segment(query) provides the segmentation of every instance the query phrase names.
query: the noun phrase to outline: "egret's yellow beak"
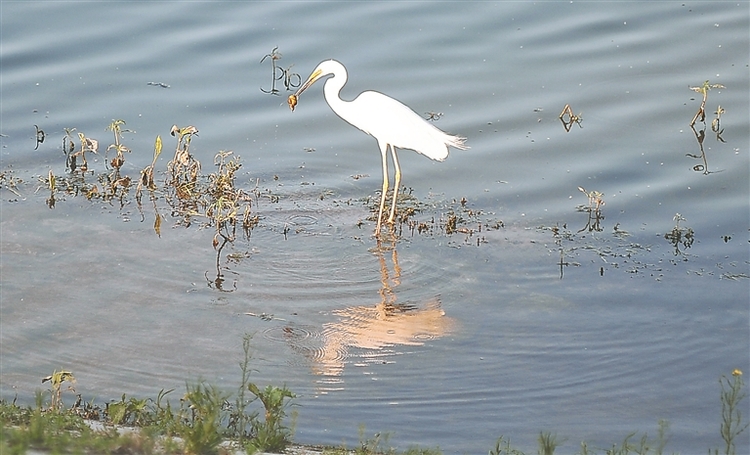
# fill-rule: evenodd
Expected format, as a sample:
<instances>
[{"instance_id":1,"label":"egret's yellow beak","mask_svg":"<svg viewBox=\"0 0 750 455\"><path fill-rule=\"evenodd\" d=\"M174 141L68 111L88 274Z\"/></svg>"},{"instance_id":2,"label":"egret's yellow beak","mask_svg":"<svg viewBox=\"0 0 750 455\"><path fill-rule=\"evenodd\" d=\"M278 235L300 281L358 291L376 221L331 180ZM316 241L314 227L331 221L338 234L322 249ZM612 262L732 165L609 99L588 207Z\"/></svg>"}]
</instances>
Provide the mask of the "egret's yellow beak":
<instances>
[{"instance_id":1,"label":"egret's yellow beak","mask_svg":"<svg viewBox=\"0 0 750 455\"><path fill-rule=\"evenodd\" d=\"M294 94L290 95L287 100L291 110L294 111L297 104L298 98L306 89L317 81L321 77L322 73L321 69L316 69L307 79Z\"/></svg>"}]
</instances>

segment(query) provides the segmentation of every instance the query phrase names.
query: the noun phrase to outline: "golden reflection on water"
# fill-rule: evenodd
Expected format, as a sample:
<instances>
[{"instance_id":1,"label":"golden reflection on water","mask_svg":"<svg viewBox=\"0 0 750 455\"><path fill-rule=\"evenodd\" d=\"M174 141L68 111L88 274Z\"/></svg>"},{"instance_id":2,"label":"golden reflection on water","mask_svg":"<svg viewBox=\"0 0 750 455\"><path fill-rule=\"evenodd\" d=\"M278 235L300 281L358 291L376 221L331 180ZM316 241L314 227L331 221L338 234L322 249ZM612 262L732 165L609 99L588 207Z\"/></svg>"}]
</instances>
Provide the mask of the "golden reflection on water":
<instances>
[{"instance_id":1,"label":"golden reflection on water","mask_svg":"<svg viewBox=\"0 0 750 455\"><path fill-rule=\"evenodd\" d=\"M421 302L398 303L395 290L401 283L402 276L395 243L387 248L380 245L373 251L377 257L380 265L381 285L379 292L379 301L373 305L351 306L333 312L337 319L323 325L319 349L294 349L304 354L311 362L313 374L337 377L342 374L347 361L352 356L351 351L357 349L365 351L357 354L365 360L377 359L389 353L389 348L400 345L413 346L423 345L425 341L441 337L449 333L454 323L452 318L446 316L439 299L436 295ZM385 253L390 253L390 269Z\"/></svg>"}]
</instances>

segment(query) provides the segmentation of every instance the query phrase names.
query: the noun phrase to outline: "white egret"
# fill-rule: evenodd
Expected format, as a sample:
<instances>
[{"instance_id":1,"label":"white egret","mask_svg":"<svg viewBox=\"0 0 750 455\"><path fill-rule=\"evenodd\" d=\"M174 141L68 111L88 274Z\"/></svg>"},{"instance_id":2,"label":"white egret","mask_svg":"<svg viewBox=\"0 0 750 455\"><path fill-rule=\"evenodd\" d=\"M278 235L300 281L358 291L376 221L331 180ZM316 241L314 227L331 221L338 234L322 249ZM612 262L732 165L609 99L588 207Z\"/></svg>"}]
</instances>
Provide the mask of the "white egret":
<instances>
[{"instance_id":1,"label":"white egret","mask_svg":"<svg viewBox=\"0 0 750 455\"><path fill-rule=\"evenodd\" d=\"M340 98L340 92L348 80L347 69L337 60L327 60L320 63L294 94L289 96L288 101L290 107L293 112L299 96L316 81L327 76L332 75L324 84L324 97L331 109L344 120L373 137L377 140L382 156L383 179L382 192L375 235L380 236L386 194L389 187L387 156L389 147L393 159L395 170L395 184L388 223L393 225L397 198L401 177L401 170L395 148L411 149L436 161L443 161L448 155L449 147L465 150L469 148L464 144L465 138L448 134L437 128L399 101L376 91L365 91L351 101L346 101Z\"/></svg>"}]
</instances>

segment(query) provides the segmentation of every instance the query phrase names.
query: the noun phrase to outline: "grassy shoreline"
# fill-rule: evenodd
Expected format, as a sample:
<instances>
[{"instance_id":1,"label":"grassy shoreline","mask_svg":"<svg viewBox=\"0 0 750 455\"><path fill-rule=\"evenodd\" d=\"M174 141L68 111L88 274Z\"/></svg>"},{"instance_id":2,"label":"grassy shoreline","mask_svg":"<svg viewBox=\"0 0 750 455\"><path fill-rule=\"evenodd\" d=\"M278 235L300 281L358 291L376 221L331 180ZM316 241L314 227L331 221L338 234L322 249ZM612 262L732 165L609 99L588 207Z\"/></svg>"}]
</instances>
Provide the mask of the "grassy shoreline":
<instances>
[{"instance_id":1,"label":"grassy shoreline","mask_svg":"<svg viewBox=\"0 0 750 455\"><path fill-rule=\"evenodd\" d=\"M429 448L413 447L400 451L388 446L388 435L377 433L371 438L366 437L364 427L360 427L359 445L355 447L303 445L292 442L297 411L288 412L296 396L285 387L266 386L263 390L249 380L250 336L246 336L243 344L245 359L240 364L242 375L237 394L231 395L205 382L187 383L185 393L174 406L169 399L174 390L161 391L156 398L138 399L124 395L119 399L102 404L84 401L74 388L76 379L70 371L57 371L42 381L50 383L50 389L36 392L36 406L21 406L14 401L0 400L0 454L51 453L126 454L206 454L229 455L271 453L282 453L296 455L437 455L442 453L439 447ZM741 414L740 404L746 396L742 372L735 369L731 374L720 376L721 421L718 428L725 445L720 449L707 448L709 455L736 455L736 440L748 427ZM669 423L660 419L656 436L651 438L647 433L632 433L624 437L623 441L606 448L590 447L584 440L575 454L664 454L669 436ZM537 454L552 455L565 440L550 432L539 432ZM488 455L525 455L523 451L512 446L510 438L500 436L493 447L488 448ZM63 395L76 395L76 402L68 407L63 404Z\"/></svg>"}]
</instances>

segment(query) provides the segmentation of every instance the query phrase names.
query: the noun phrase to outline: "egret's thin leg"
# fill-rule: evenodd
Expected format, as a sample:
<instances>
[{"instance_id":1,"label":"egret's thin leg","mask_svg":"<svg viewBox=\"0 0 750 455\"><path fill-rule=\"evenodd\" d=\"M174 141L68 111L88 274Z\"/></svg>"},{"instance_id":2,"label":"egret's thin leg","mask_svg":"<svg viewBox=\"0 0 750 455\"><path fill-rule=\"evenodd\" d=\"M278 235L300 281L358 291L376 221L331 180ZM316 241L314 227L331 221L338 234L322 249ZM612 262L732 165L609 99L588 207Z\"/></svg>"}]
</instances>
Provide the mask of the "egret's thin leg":
<instances>
[{"instance_id":1,"label":"egret's thin leg","mask_svg":"<svg viewBox=\"0 0 750 455\"><path fill-rule=\"evenodd\" d=\"M379 209L377 225L375 233L378 237L380 234L383 214L388 186L388 179L387 156L387 152L388 144L379 144L380 146L382 158L383 176L383 182L381 198Z\"/></svg>"},{"instance_id":2,"label":"egret's thin leg","mask_svg":"<svg viewBox=\"0 0 750 455\"><path fill-rule=\"evenodd\" d=\"M394 223L395 211L396 209L397 197L400 185L401 175L400 165L398 159L395 147L391 144L391 153L393 158L395 170L395 184L393 192L393 199L388 222L392 224Z\"/></svg>"}]
</instances>

